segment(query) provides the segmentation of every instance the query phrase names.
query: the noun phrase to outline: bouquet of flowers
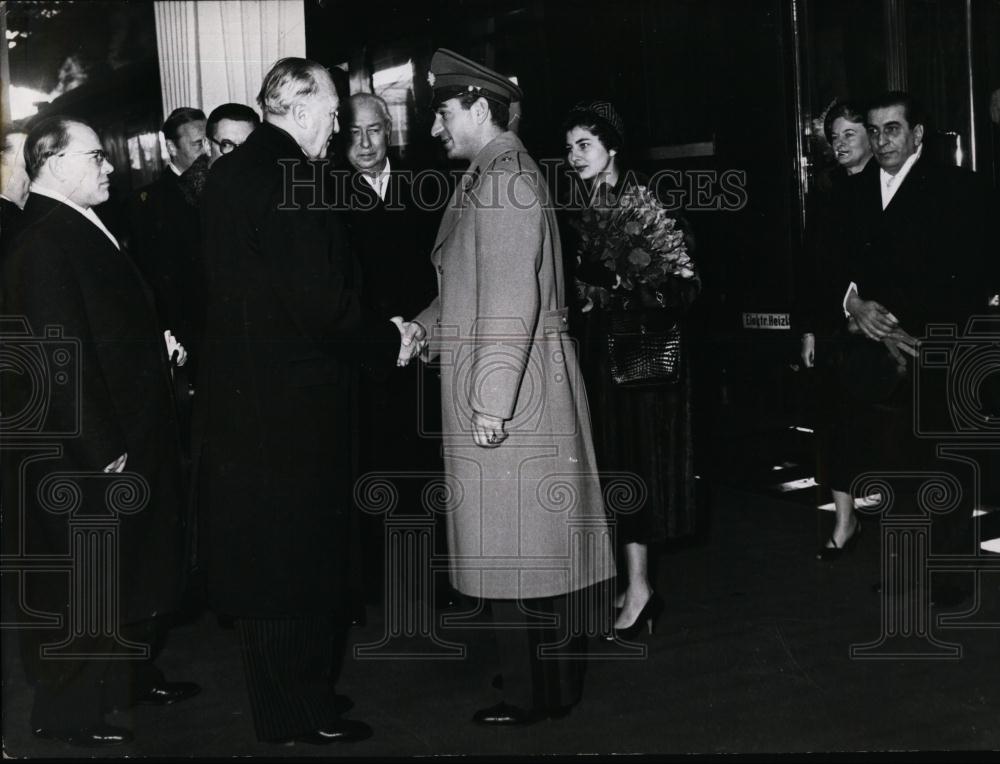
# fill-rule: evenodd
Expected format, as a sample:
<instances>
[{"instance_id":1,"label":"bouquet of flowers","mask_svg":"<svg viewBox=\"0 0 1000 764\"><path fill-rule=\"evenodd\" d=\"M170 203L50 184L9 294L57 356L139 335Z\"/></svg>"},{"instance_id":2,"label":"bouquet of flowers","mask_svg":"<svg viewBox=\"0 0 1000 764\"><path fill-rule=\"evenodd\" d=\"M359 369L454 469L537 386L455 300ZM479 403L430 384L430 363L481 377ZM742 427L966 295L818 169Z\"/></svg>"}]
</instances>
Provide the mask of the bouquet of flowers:
<instances>
[{"instance_id":1,"label":"bouquet of flowers","mask_svg":"<svg viewBox=\"0 0 1000 764\"><path fill-rule=\"evenodd\" d=\"M627 308L644 306L653 295L659 305L664 304L660 288L668 278L692 279L695 275L695 266L688 254L683 232L676 227L676 222L645 185L628 188L614 205L589 207L575 224L580 234L579 255L582 263L602 266L617 276L618 282L612 291L577 280L577 293L583 302L591 302L603 308L613 306Z\"/></svg>"}]
</instances>

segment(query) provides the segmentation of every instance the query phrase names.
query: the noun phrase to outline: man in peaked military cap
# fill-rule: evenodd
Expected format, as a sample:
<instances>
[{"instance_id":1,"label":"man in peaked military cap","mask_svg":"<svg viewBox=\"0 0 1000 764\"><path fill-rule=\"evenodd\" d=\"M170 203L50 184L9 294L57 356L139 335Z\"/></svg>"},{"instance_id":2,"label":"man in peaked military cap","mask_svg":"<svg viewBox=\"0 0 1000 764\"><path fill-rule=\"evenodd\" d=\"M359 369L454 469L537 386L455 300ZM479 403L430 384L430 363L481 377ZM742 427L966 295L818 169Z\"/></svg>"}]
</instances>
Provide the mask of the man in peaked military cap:
<instances>
[{"instance_id":1,"label":"man in peaked military cap","mask_svg":"<svg viewBox=\"0 0 1000 764\"><path fill-rule=\"evenodd\" d=\"M399 362L404 364L428 343L429 355L441 357L443 443L448 491L446 520L452 585L463 594L484 600L493 612L505 701L475 713L475 722L497 725L524 724L565 714L580 698L582 674L580 616L590 599L606 601L604 583L615 574L595 462L588 409L575 349L568 336L560 244L554 211L543 176L517 136L507 130L511 102L521 100L521 90L505 77L451 51L438 50L432 58L430 76L436 114L431 134L441 141L449 157L470 162L445 211L431 255L438 274L438 297L417 317L413 335L405 338Z\"/></svg>"}]
</instances>

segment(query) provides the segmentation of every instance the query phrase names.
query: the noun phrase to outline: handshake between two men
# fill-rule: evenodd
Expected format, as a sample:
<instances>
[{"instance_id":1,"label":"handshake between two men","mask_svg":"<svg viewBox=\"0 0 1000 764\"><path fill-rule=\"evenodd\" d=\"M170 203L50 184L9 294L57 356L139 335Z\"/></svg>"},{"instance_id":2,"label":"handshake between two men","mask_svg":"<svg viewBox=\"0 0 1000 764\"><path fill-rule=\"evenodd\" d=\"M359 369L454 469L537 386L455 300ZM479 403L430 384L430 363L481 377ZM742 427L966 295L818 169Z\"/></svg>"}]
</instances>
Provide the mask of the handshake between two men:
<instances>
[{"instance_id":1,"label":"handshake between two men","mask_svg":"<svg viewBox=\"0 0 1000 764\"><path fill-rule=\"evenodd\" d=\"M416 357L420 356L427 349L427 331L418 321L404 321L401 316L395 316L390 319L400 331L400 348L397 360L397 367L405 367ZM504 427L503 419L479 412L472 412L472 422L473 440L479 446L485 448L497 448L509 436Z\"/></svg>"}]
</instances>

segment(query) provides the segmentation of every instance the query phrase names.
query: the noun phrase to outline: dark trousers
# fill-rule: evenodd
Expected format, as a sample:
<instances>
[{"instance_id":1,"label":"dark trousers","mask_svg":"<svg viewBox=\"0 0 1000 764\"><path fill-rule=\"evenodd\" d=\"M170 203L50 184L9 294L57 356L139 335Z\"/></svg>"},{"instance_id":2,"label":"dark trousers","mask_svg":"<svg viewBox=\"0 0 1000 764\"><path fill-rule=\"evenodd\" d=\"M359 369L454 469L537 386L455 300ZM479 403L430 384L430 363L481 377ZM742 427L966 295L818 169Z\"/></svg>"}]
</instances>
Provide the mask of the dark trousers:
<instances>
[{"instance_id":1,"label":"dark trousers","mask_svg":"<svg viewBox=\"0 0 1000 764\"><path fill-rule=\"evenodd\" d=\"M76 650L106 657L74 658L66 659L41 656L41 647L58 640L53 632L44 630L25 630L20 633L22 656L27 677L35 692L31 716L31 727L53 730L84 729L103 722L105 713L114 708L126 708L134 704L136 697L164 681L162 673L153 663L163 632L154 618L120 627L119 633L126 641L151 645L148 659L122 660L122 648L114 638L102 636L80 638L73 643Z\"/></svg>"},{"instance_id":2,"label":"dark trousers","mask_svg":"<svg viewBox=\"0 0 1000 764\"><path fill-rule=\"evenodd\" d=\"M832 442L837 458L831 462L831 488L850 492L853 481L864 472L896 474L889 481L893 495L893 507L888 512L889 516L929 517L931 522L931 553L974 556L976 552L975 526L972 519L975 491L974 468L958 459L938 454L938 448L947 444L947 439L920 436L918 423L914 416L917 406L935 406L946 414L947 390L929 383L920 389L924 400L914 402L912 380L906 379L887 401L875 403L853 401L847 396L841 396L837 415L832 425ZM954 478L960 495L948 511L930 512L926 505L932 504L931 493L921 499L922 475L938 472ZM932 577L932 588L949 587L968 588L972 579L967 572L937 571ZM948 500L951 504L951 491L947 489Z\"/></svg>"},{"instance_id":3,"label":"dark trousers","mask_svg":"<svg viewBox=\"0 0 1000 764\"><path fill-rule=\"evenodd\" d=\"M360 379L355 426L358 437L358 475L381 474L395 489L398 499L391 513L354 512L352 516L355 534L352 565L354 610L363 611L363 602L380 602L387 585L395 587L406 586L406 580L386 581L386 520L390 513L395 520L402 516L425 518L432 514L423 493L430 477L443 473L440 436L440 384L437 370L421 362L394 371L388 380ZM444 515L438 512L435 516L434 549L444 549ZM430 576L430 570L425 566L401 569L399 573L408 579ZM445 575L432 578L441 602L448 589Z\"/></svg>"},{"instance_id":4,"label":"dark trousers","mask_svg":"<svg viewBox=\"0 0 1000 764\"><path fill-rule=\"evenodd\" d=\"M275 741L293 737L328 726L338 718L334 705L334 692L328 680L333 665L337 626L333 616L313 616L300 618L238 619L236 625L241 647L245 675L257 738L262 741Z\"/></svg>"},{"instance_id":5,"label":"dark trousers","mask_svg":"<svg viewBox=\"0 0 1000 764\"><path fill-rule=\"evenodd\" d=\"M526 709L557 709L574 705L581 700L585 668L586 635L583 628L586 619L583 611L594 588L559 596L518 600L490 600L503 686L504 702Z\"/></svg>"}]
</instances>

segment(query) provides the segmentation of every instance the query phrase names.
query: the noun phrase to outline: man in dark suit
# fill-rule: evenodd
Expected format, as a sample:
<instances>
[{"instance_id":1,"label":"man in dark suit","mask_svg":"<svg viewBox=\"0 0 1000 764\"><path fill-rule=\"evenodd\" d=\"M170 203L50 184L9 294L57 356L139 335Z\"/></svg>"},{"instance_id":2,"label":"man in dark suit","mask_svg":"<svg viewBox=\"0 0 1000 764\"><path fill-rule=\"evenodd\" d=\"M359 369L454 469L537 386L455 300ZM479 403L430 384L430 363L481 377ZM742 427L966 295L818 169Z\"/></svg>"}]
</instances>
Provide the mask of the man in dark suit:
<instances>
[{"instance_id":1,"label":"man in dark suit","mask_svg":"<svg viewBox=\"0 0 1000 764\"><path fill-rule=\"evenodd\" d=\"M210 153L198 157L180 176L180 189L187 203L197 209L210 167L220 157L233 151L240 146L260 123L259 115L251 107L238 103L226 103L215 108L210 114L207 121L206 132Z\"/></svg>"},{"instance_id":2,"label":"man in dark suit","mask_svg":"<svg viewBox=\"0 0 1000 764\"><path fill-rule=\"evenodd\" d=\"M209 141L209 166L218 159L239 147L260 123L259 115L248 105L236 103L225 103L212 110L207 121L206 134Z\"/></svg>"},{"instance_id":3,"label":"man in dark suit","mask_svg":"<svg viewBox=\"0 0 1000 764\"><path fill-rule=\"evenodd\" d=\"M168 329L191 351L191 362L185 376L193 383L197 373L204 322L203 313L205 301L203 267L199 254L200 228L196 204L185 197L180 178L199 157L207 156L206 119L202 110L184 107L174 110L162 126L170 158L168 165L157 180L138 191L129 208L129 251L152 289L163 328Z\"/></svg>"},{"instance_id":4,"label":"man in dark suit","mask_svg":"<svg viewBox=\"0 0 1000 764\"><path fill-rule=\"evenodd\" d=\"M25 142L26 166L32 183L19 233L3 257L4 313L25 318L39 337L50 326L79 349L77 385L61 384L58 373L42 391L31 391L31 379L23 374L8 380L13 393L6 401L29 401L33 392L48 393L44 433L55 433L44 443L56 447L49 456L21 461L23 480L5 506L4 535L22 535L25 555L73 556L73 582L63 574L27 573L25 607L59 616L78 650L67 657L46 657L42 649L59 640L49 629L20 630L26 672L36 691L30 720L35 735L87 746L116 745L133 739L131 731L104 723L104 712L138 703L165 705L192 697L200 688L192 683L167 683L151 661L123 660L136 643L151 645L153 655L160 635L155 617L173 609L181 585L183 534L177 427L169 395L170 373L163 332L158 327L150 295L138 271L92 208L107 199L111 166L95 132L82 122L53 116L33 127ZM85 550L69 541L82 515L114 518L118 575L110 582L119 592L105 601L104 589L86 592L89 603L76 591L85 577ZM122 473L148 489L148 503L137 511L118 511L103 474ZM58 513L58 497L43 488L57 478L78 483L81 507ZM119 618L93 632L79 625L88 618L83 606L117 608ZM11 423L20 421L13 410L7 410Z\"/></svg>"},{"instance_id":5,"label":"man in dark suit","mask_svg":"<svg viewBox=\"0 0 1000 764\"><path fill-rule=\"evenodd\" d=\"M890 92L871 104L867 116L868 132L880 172L862 180L851 219L855 224L851 266L852 280L844 304L853 325L867 340L856 345L849 362L847 384L870 404L866 425L881 444L873 470L942 470L965 481L963 502L952 511L934 516L932 549L943 553L972 554L971 493L967 466L936 458L936 441L922 436L913 412L920 407L937 407L943 412L950 403L942 375L928 379L921 375L920 400L914 400L913 374L922 373L914 360L920 338L928 338L929 325L950 325L961 335L970 316L985 311L992 288L988 275L992 253L987 232L988 194L973 175L953 166L939 166L923 155L926 121L917 103L905 93ZM932 599L940 605L957 604L968 594L968 578L936 574L932 579ZM899 493L896 502L916 504L916 497Z\"/></svg>"},{"instance_id":6,"label":"man in dark suit","mask_svg":"<svg viewBox=\"0 0 1000 764\"><path fill-rule=\"evenodd\" d=\"M422 209L413 197L413 173L400 160L387 156L392 124L388 106L381 97L361 92L350 97L345 115L348 131L346 155L351 167L349 174L335 176L340 185L332 193L347 193L353 247L360 261L366 301L377 315L414 315L436 295L436 274L428 259L438 220ZM386 368L381 374L364 378L359 388L359 473L441 472L440 440L430 434L439 432L440 394L437 369L414 364L401 368ZM383 591L383 516L361 515L364 539L362 561L351 569L365 581L369 598ZM408 513L423 513L420 496L424 481L399 478L393 480L400 492L399 510ZM405 575L428 580L429 572L404 571ZM445 595L442 576L438 588Z\"/></svg>"},{"instance_id":7,"label":"man in dark suit","mask_svg":"<svg viewBox=\"0 0 1000 764\"><path fill-rule=\"evenodd\" d=\"M311 60L288 58L278 61L264 79L258 99L265 119L238 150L216 161L203 194L204 247L209 287L205 372L196 402L196 419L205 432L201 463L201 551L210 603L217 611L236 618L256 733L260 741L299 741L319 744L363 739L372 733L364 723L339 717L349 702L335 695L327 680L334 658L335 637L346 625L347 544L351 498L351 382L357 357L391 368L400 348L400 330L385 316L377 318L366 309L358 292L359 279L340 216L323 203L324 158L335 127L338 101L330 73Z\"/></svg>"}]
</instances>

